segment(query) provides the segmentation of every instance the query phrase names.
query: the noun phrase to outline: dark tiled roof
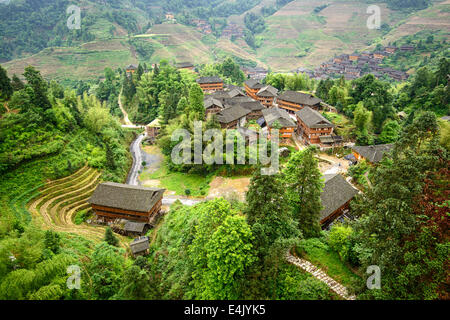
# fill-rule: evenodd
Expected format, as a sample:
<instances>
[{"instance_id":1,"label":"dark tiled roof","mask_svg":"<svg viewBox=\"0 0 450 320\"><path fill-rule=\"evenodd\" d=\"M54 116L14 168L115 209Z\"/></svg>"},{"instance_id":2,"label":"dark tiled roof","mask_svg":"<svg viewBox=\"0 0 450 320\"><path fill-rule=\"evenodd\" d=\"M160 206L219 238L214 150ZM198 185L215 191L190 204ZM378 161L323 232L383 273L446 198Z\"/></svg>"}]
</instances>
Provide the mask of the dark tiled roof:
<instances>
[{"instance_id":1,"label":"dark tiled roof","mask_svg":"<svg viewBox=\"0 0 450 320\"><path fill-rule=\"evenodd\" d=\"M277 89L274 87L269 85L262 88L258 91L257 96L264 97L276 97L278 93L278 89Z\"/></svg>"},{"instance_id":2,"label":"dark tiled roof","mask_svg":"<svg viewBox=\"0 0 450 320\"><path fill-rule=\"evenodd\" d=\"M235 97L223 99L224 103L230 105L235 105L247 102L252 102L257 101L247 96L235 96Z\"/></svg>"},{"instance_id":3,"label":"dark tiled roof","mask_svg":"<svg viewBox=\"0 0 450 320\"><path fill-rule=\"evenodd\" d=\"M130 248L133 254L134 254L146 251L148 248L149 250L149 238L147 237L141 237L133 240L134 241L130 243Z\"/></svg>"},{"instance_id":4,"label":"dark tiled roof","mask_svg":"<svg viewBox=\"0 0 450 320\"><path fill-rule=\"evenodd\" d=\"M260 89L264 87L264 85L260 83L256 80L252 79L248 79L250 80L245 81L245 83L249 88L254 89Z\"/></svg>"},{"instance_id":5,"label":"dark tiled roof","mask_svg":"<svg viewBox=\"0 0 450 320\"><path fill-rule=\"evenodd\" d=\"M192 63L188 62L180 62L182 63L177 63L176 66L178 68L191 68L195 66Z\"/></svg>"},{"instance_id":6,"label":"dark tiled roof","mask_svg":"<svg viewBox=\"0 0 450 320\"><path fill-rule=\"evenodd\" d=\"M242 118L251 112L250 110L242 108L242 107L238 105L235 105L224 109L220 112L217 114L217 118L220 123L230 123L236 120L238 120Z\"/></svg>"},{"instance_id":7,"label":"dark tiled roof","mask_svg":"<svg viewBox=\"0 0 450 320\"><path fill-rule=\"evenodd\" d=\"M231 90L230 90L228 94L230 98L232 98L240 96L244 97L245 95L240 89L236 88L235 88Z\"/></svg>"},{"instance_id":8,"label":"dark tiled roof","mask_svg":"<svg viewBox=\"0 0 450 320\"><path fill-rule=\"evenodd\" d=\"M359 192L354 188L346 181L344 177L338 174L331 174L329 175L324 175L323 178L325 178L325 185L321 194L321 201L323 208L320 213L320 220L326 218L341 207L355 196Z\"/></svg>"},{"instance_id":9,"label":"dark tiled roof","mask_svg":"<svg viewBox=\"0 0 450 320\"><path fill-rule=\"evenodd\" d=\"M289 102L299 104L301 105L314 106L322 102L322 100L312 95L294 91L286 91L278 97L279 100L283 100Z\"/></svg>"},{"instance_id":10,"label":"dark tiled roof","mask_svg":"<svg viewBox=\"0 0 450 320\"><path fill-rule=\"evenodd\" d=\"M219 83L223 83L222 79L216 76L213 76L209 77L201 77L196 80L198 82L196 83L202 84Z\"/></svg>"},{"instance_id":11,"label":"dark tiled roof","mask_svg":"<svg viewBox=\"0 0 450 320\"><path fill-rule=\"evenodd\" d=\"M141 233L143 232L145 227L146 223L142 223L138 222L127 221L125 224L124 229L124 231Z\"/></svg>"},{"instance_id":12,"label":"dark tiled roof","mask_svg":"<svg viewBox=\"0 0 450 320\"><path fill-rule=\"evenodd\" d=\"M118 208L118 209L148 213L153 207L163 196L165 189L149 188L109 182L99 184L88 202L95 205L107 207Z\"/></svg>"},{"instance_id":13,"label":"dark tiled roof","mask_svg":"<svg viewBox=\"0 0 450 320\"><path fill-rule=\"evenodd\" d=\"M252 111L260 111L266 108L264 107L266 106L262 105L259 101L247 101L249 102L244 102L237 104L240 106L245 109Z\"/></svg>"},{"instance_id":14,"label":"dark tiled roof","mask_svg":"<svg viewBox=\"0 0 450 320\"><path fill-rule=\"evenodd\" d=\"M280 122L281 127L296 127L295 123L286 111L282 109L277 107L273 107L273 108L264 109L262 112L266 123L269 127L270 126L276 121Z\"/></svg>"},{"instance_id":15,"label":"dark tiled roof","mask_svg":"<svg viewBox=\"0 0 450 320\"><path fill-rule=\"evenodd\" d=\"M206 98L205 97L204 103L205 109L206 109L217 106L218 107L223 108L223 105L220 100L210 97Z\"/></svg>"},{"instance_id":16,"label":"dark tiled roof","mask_svg":"<svg viewBox=\"0 0 450 320\"><path fill-rule=\"evenodd\" d=\"M382 145L358 146L353 147L354 152L355 151L370 162L372 163L376 163L382 160L384 154L391 151L393 147L393 144L384 144Z\"/></svg>"},{"instance_id":17,"label":"dark tiled roof","mask_svg":"<svg viewBox=\"0 0 450 320\"><path fill-rule=\"evenodd\" d=\"M230 98L229 91L220 90L215 92L210 95L205 96L208 97L212 97L219 100L228 99Z\"/></svg>"},{"instance_id":18,"label":"dark tiled roof","mask_svg":"<svg viewBox=\"0 0 450 320\"><path fill-rule=\"evenodd\" d=\"M126 69L129 70L134 70L138 69L138 66L134 65L135 64L131 64L127 66Z\"/></svg>"},{"instance_id":19,"label":"dark tiled roof","mask_svg":"<svg viewBox=\"0 0 450 320\"><path fill-rule=\"evenodd\" d=\"M304 107L304 108L296 112L296 114L300 120L304 123L310 128L325 128L334 127L334 126L330 121L325 118L317 111L308 107Z\"/></svg>"}]
</instances>

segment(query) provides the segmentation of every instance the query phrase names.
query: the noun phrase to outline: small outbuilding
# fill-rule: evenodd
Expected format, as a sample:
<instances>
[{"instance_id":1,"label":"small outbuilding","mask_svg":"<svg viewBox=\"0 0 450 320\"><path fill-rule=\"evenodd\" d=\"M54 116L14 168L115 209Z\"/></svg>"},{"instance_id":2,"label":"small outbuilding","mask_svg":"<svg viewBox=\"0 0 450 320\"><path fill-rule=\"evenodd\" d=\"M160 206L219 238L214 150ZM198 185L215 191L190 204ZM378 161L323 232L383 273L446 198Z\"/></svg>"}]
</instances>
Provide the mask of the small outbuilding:
<instances>
[{"instance_id":1,"label":"small outbuilding","mask_svg":"<svg viewBox=\"0 0 450 320\"><path fill-rule=\"evenodd\" d=\"M147 255L149 250L149 237L143 236L145 237L139 237L134 239L130 244L130 248L133 255L135 257L143 255Z\"/></svg>"}]
</instances>

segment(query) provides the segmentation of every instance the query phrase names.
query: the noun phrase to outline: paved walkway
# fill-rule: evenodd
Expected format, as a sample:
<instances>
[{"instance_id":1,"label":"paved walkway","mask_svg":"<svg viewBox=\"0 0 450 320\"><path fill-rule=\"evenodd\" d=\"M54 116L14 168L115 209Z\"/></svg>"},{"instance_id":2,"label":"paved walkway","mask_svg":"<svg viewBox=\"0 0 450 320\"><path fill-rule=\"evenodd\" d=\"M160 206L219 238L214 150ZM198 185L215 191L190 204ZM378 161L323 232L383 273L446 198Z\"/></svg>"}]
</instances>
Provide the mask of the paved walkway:
<instances>
[{"instance_id":1,"label":"paved walkway","mask_svg":"<svg viewBox=\"0 0 450 320\"><path fill-rule=\"evenodd\" d=\"M325 272L308 261L294 256L289 252L285 255L288 262L300 268L313 275L317 279L323 282L332 290L341 297L346 300L356 300L356 296L349 296L347 290L344 286L337 282L326 274Z\"/></svg>"}]
</instances>

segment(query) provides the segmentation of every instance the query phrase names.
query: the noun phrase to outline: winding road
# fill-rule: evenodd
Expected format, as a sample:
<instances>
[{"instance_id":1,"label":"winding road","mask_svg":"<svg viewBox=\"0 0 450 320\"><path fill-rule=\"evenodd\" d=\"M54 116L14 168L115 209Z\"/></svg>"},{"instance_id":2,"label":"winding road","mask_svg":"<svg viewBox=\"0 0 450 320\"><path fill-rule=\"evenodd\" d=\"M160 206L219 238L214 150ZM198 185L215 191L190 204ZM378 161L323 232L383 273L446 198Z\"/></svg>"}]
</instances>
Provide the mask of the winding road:
<instances>
[{"instance_id":1,"label":"winding road","mask_svg":"<svg viewBox=\"0 0 450 320\"><path fill-rule=\"evenodd\" d=\"M151 165L161 161L160 158L147 153L141 149L141 145L146 136L146 132L141 134L130 144L130 153L132 154L133 162L132 167L127 177L126 184L137 186L141 184L139 180L139 175L142 168L142 164L144 161L147 165ZM185 205L192 206L201 202L206 201L201 199L191 199L186 197L180 196L169 195L163 197L162 204L170 206L176 201L178 200ZM133 124L129 119L128 115L124 109L121 100L122 90L119 96L119 106L124 116L125 125L122 125L122 127L131 128L141 128L145 129L145 126L141 126Z\"/></svg>"}]
</instances>

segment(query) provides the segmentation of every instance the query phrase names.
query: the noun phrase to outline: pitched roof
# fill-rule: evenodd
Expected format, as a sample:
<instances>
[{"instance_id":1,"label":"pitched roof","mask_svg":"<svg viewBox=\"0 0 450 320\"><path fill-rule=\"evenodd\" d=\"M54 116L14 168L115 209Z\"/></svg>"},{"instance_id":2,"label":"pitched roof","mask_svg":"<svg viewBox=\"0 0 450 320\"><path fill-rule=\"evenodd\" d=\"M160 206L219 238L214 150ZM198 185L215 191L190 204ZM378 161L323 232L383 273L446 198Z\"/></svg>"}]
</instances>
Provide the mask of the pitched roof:
<instances>
[{"instance_id":1,"label":"pitched roof","mask_svg":"<svg viewBox=\"0 0 450 320\"><path fill-rule=\"evenodd\" d=\"M178 68L190 68L195 66L192 63L188 62L179 62L181 63L177 63L176 66Z\"/></svg>"},{"instance_id":2,"label":"pitched roof","mask_svg":"<svg viewBox=\"0 0 450 320\"><path fill-rule=\"evenodd\" d=\"M394 145L392 144L383 144L381 145L359 146L354 146L352 149L355 151L370 162L372 163L376 163L382 160L384 154L391 151Z\"/></svg>"},{"instance_id":3,"label":"pitched roof","mask_svg":"<svg viewBox=\"0 0 450 320\"><path fill-rule=\"evenodd\" d=\"M163 196L165 189L150 188L110 182L108 182L99 184L93 194L88 201L90 203L96 205L121 209L125 210L148 213L153 207Z\"/></svg>"},{"instance_id":4,"label":"pitched roof","mask_svg":"<svg viewBox=\"0 0 450 320\"><path fill-rule=\"evenodd\" d=\"M296 127L296 125L287 112L283 109L277 107L273 107L273 108L264 109L262 112L266 123L269 127L270 126L276 121L278 121L282 128L283 127Z\"/></svg>"},{"instance_id":5,"label":"pitched roof","mask_svg":"<svg viewBox=\"0 0 450 320\"><path fill-rule=\"evenodd\" d=\"M125 67L127 68L125 69L130 70L134 70L138 69L138 66L134 65L136 64L131 64Z\"/></svg>"},{"instance_id":6,"label":"pitched roof","mask_svg":"<svg viewBox=\"0 0 450 320\"><path fill-rule=\"evenodd\" d=\"M309 107L304 107L304 108L296 112L296 114L300 120L304 123L310 128L325 128L334 127L334 126L330 121L325 118L317 111Z\"/></svg>"},{"instance_id":7,"label":"pitched roof","mask_svg":"<svg viewBox=\"0 0 450 320\"><path fill-rule=\"evenodd\" d=\"M441 117L442 120L446 121L450 121L450 116L445 116Z\"/></svg>"},{"instance_id":8,"label":"pitched roof","mask_svg":"<svg viewBox=\"0 0 450 320\"><path fill-rule=\"evenodd\" d=\"M154 127L158 128L161 127L161 120L159 117L155 119L146 126L148 127Z\"/></svg>"},{"instance_id":9,"label":"pitched roof","mask_svg":"<svg viewBox=\"0 0 450 320\"><path fill-rule=\"evenodd\" d=\"M246 102L242 102L238 104L240 106L245 109L252 111L259 111L265 109L265 106L263 105L258 101L248 101Z\"/></svg>"},{"instance_id":10,"label":"pitched roof","mask_svg":"<svg viewBox=\"0 0 450 320\"><path fill-rule=\"evenodd\" d=\"M147 250L148 248L149 250L149 238L147 237L141 237L134 239L130 244L130 248L133 254L139 253Z\"/></svg>"},{"instance_id":11,"label":"pitched roof","mask_svg":"<svg viewBox=\"0 0 450 320\"><path fill-rule=\"evenodd\" d=\"M256 80L252 79L248 79L245 83L249 88L254 89L260 89L264 87L264 85L260 83Z\"/></svg>"},{"instance_id":12,"label":"pitched roof","mask_svg":"<svg viewBox=\"0 0 450 320\"><path fill-rule=\"evenodd\" d=\"M238 105L235 105L224 109L220 112L217 114L217 118L220 123L229 123L242 118L251 112L250 110L242 108L242 107Z\"/></svg>"},{"instance_id":13,"label":"pitched roof","mask_svg":"<svg viewBox=\"0 0 450 320\"><path fill-rule=\"evenodd\" d=\"M144 230L146 223L140 222L127 221L124 226L124 231L135 232L142 233Z\"/></svg>"},{"instance_id":14,"label":"pitched roof","mask_svg":"<svg viewBox=\"0 0 450 320\"><path fill-rule=\"evenodd\" d=\"M358 190L352 187L345 179L342 175L338 174L329 174L322 177L325 178L325 185L321 194L321 201L323 208L320 213L320 220L326 218L341 207L355 196L358 192Z\"/></svg>"},{"instance_id":15,"label":"pitched roof","mask_svg":"<svg viewBox=\"0 0 450 320\"><path fill-rule=\"evenodd\" d=\"M210 97L209 97L205 99L204 103L205 109L207 109L216 106L222 108L224 107L221 101L217 99Z\"/></svg>"},{"instance_id":16,"label":"pitched roof","mask_svg":"<svg viewBox=\"0 0 450 320\"><path fill-rule=\"evenodd\" d=\"M236 97L226 98L222 101L225 101L223 102L229 105L236 105L242 103L248 102L252 102L257 101L247 96L234 96Z\"/></svg>"},{"instance_id":17,"label":"pitched roof","mask_svg":"<svg viewBox=\"0 0 450 320\"><path fill-rule=\"evenodd\" d=\"M218 83L223 83L222 79L216 76L213 76L209 77L201 77L196 80L197 82L197 83L201 84Z\"/></svg>"},{"instance_id":18,"label":"pitched roof","mask_svg":"<svg viewBox=\"0 0 450 320\"><path fill-rule=\"evenodd\" d=\"M211 97L217 99L229 99L230 97L229 91L220 90L206 96L207 98Z\"/></svg>"},{"instance_id":19,"label":"pitched roof","mask_svg":"<svg viewBox=\"0 0 450 320\"><path fill-rule=\"evenodd\" d=\"M265 97L276 97L278 93L278 89L275 88L275 87L268 85L260 89L256 95L258 96Z\"/></svg>"},{"instance_id":20,"label":"pitched roof","mask_svg":"<svg viewBox=\"0 0 450 320\"><path fill-rule=\"evenodd\" d=\"M236 88L233 89L228 92L229 97L231 98L240 96L244 97L245 95L242 91Z\"/></svg>"},{"instance_id":21,"label":"pitched roof","mask_svg":"<svg viewBox=\"0 0 450 320\"><path fill-rule=\"evenodd\" d=\"M304 105L310 106L314 106L322 102L322 100L312 95L294 91L285 91L285 92L281 94L278 98L279 100L283 100L289 102Z\"/></svg>"}]
</instances>

